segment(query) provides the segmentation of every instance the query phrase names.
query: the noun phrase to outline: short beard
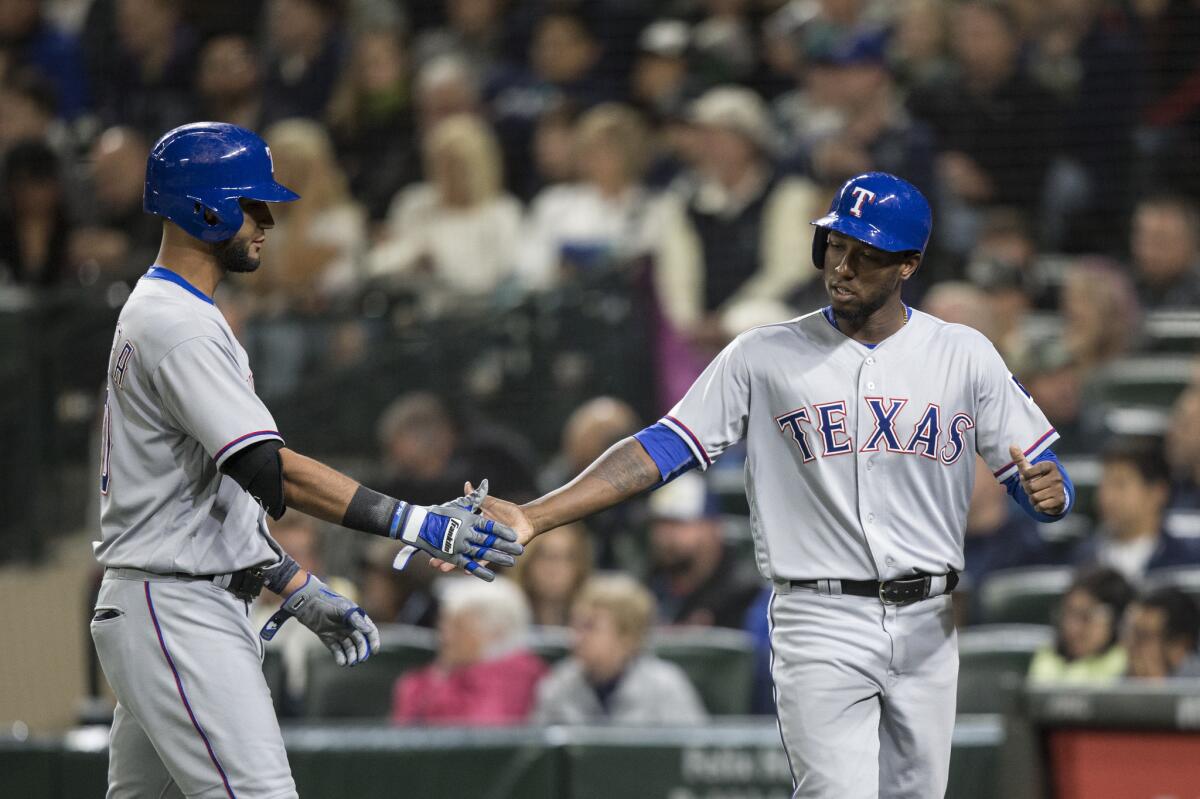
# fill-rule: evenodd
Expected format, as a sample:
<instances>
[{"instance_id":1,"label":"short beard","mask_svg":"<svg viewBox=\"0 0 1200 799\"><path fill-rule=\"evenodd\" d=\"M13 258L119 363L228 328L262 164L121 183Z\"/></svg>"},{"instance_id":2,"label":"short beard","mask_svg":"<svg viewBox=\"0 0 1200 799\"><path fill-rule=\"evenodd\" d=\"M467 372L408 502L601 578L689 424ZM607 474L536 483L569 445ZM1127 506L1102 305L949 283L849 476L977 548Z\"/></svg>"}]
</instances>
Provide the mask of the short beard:
<instances>
[{"instance_id":1,"label":"short beard","mask_svg":"<svg viewBox=\"0 0 1200 799\"><path fill-rule=\"evenodd\" d=\"M839 309L836 305L832 306L836 317L845 321L853 327L861 327L871 316L885 305L899 286L901 281L897 273L895 284L884 291L879 292L876 296L866 299L855 309Z\"/></svg>"},{"instance_id":2,"label":"short beard","mask_svg":"<svg viewBox=\"0 0 1200 799\"><path fill-rule=\"evenodd\" d=\"M249 251L250 243L243 240L239 241L236 237L215 244L214 251L214 256L219 266L227 273L251 273L257 270L261 264L261 259L251 258Z\"/></svg>"}]
</instances>

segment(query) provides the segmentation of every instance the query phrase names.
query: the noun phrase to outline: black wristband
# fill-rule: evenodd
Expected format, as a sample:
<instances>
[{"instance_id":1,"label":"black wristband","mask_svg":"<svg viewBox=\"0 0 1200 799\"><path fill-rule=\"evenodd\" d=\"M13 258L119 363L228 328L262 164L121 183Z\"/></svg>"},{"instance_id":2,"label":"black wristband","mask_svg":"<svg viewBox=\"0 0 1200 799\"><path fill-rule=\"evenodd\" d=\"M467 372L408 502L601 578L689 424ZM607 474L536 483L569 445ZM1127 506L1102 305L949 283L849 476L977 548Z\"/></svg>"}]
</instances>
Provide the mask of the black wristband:
<instances>
[{"instance_id":1,"label":"black wristband","mask_svg":"<svg viewBox=\"0 0 1200 799\"><path fill-rule=\"evenodd\" d=\"M392 521L397 506L401 504L398 500L360 485L348 506L341 523L344 527L388 538L390 534Z\"/></svg>"},{"instance_id":2,"label":"black wristband","mask_svg":"<svg viewBox=\"0 0 1200 799\"><path fill-rule=\"evenodd\" d=\"M300 568L296 561L287 553L283 553L282 560L274 566L264 570L265 581L264 586L276 594L281 594Z\"/></svg>"}]
</instances>

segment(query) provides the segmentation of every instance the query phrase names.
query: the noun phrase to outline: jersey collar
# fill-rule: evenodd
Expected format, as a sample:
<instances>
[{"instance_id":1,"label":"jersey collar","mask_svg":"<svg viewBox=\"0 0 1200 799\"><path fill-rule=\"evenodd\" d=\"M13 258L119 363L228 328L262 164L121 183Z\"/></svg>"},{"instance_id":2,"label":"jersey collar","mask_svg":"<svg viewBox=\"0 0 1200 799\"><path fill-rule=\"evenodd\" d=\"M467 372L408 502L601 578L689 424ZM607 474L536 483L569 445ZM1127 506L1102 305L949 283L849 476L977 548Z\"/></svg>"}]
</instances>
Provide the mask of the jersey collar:
<instances>
[{"instance_id":1,"label":"jersey collar","mask_svg":"<svg viewBox=\"0 0 1200 799\"><path fill-rule=\"evenodd\" d=\"M821 308L821 313L832 327L840 333L840 329L837 324L835 316L831 305ZM856 343L869 349L874 349L884 342L868 343L858 341L848 336L844 336ZM904 303L906 321L911 321L912 313L912 309Z\"/></svg>"},{"instance_id":2,"label":"jersey collar","mask_svg":"<svg viewBox=\"0 0 1200 799\"><path fill-rule=\"evenodd\" d=\"M155 265L151 267L144 276L146 278L164 280L178 285L195 296L211 305L215 304L212 298L205 294L178 274L164 267Z\"/></svg>"}]
</instances>

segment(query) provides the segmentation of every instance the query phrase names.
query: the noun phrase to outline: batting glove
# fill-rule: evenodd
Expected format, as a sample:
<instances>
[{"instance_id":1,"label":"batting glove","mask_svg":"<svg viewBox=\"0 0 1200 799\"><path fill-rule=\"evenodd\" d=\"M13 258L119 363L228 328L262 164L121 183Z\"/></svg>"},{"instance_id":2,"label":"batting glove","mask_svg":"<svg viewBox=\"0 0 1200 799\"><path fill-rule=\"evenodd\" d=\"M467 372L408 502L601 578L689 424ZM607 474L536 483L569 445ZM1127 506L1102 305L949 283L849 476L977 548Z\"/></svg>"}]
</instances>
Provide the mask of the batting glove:
<instances>
[{"instance_id":1,"label":"batting glove","mask_svg":"<svg viewBox=\"0 0 1200 799\"><path fill-rule=\"evenodd\" d=\"M332 653L339 666L352 666L367 660L380 646L379 631L375 624L359 606L332 590L317 577L309 573L305 583L285 599L280 610L271 617L259 633L264 640L270 641L286 621L293 616L316 634Z\"/></svg>"},{"instance_id":2,"label":"batting glove","mask_svg":"<svg viewBox=\"0 0 1200 799\"><path fill-rule=\"evenodd\" d=\"M488 493L488 483L486 479L469 495L438 506L420 507L401 502L393 515L391 536L408 544L396 555L393 567L401 571L418 549L439 559L447 561L488 582L495 580L495 573L478 561L484 560L503 566L515 565L515 557L523 552L523 546L517 543L516 531L498 522L484 518L478 514Z\"/></svg>"}]
</instances>

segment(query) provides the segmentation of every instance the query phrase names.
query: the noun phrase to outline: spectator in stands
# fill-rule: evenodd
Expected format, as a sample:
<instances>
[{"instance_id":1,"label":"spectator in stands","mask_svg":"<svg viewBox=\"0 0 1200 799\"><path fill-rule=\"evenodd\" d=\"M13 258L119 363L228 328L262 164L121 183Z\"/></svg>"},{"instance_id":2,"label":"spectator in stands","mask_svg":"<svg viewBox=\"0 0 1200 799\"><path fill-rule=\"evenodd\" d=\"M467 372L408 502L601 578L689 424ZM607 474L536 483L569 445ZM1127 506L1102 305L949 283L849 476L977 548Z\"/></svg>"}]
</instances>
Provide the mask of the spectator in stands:
<instances>
[{"instance_id":1,"label":"spectator in stands","mask_svg":"<svg viewBox=\"0 0 1200 799\"><path fill-rule=\"evenodd\" d=\"M1084 379L1100 367L1129 351L1137 334L1140 317L1137 300L1128 278L1107 261L1095 259L1081 259L1069 267L1063 280L1060 304L1063 320L1062 343Z\"/></svg>"},{"instance_id":2,"label":"spectator in stands","mask_svg":"<svg viewBox=\"0 0 1200 799\"><path fill-rule=\"evenodd\" d=\"M463 479L491 476L491 490L498 494L514 493L519 497L533 498L533 482L523 444L504 431L477 425L469 429L457 422L441 399L429 392L412 392L400 396L387 407L376 426L382 459L380 481L388 495L411 497L415 503L436 504L463 495Z\"/></svg>"},{"instance_id":3,"label":"spectator in stands","mask_svg":"<svg viewBox=\"0 0 1200 799\"><path fill-rule=\"evenodd\" d=\"M436 626L438 616L437 581L441 573L431 567L427 558L412 558L403 571L396 570L393 565L395 558L401 547L397 542L386 540L373 540L365 545L358 562L359 570L358 583L361 589L360 604L368 615L379 623L403 624L429 628Z\"/></svg>"},{"instance_id":4,"label":"spectator in stands","mask_svg":"<svg viewBox=\"0 0 1200 799\"><path fill-rule=\"evenodd\" d=\"M15 144L4 154L0 198L0 282L47 288L63 285L70 275L67 269L67 244L71 231L60 161L52 149L41 141L27 140Z\"/></svg>"},{"instance_id":5,"label":"spectator in stands","mask_svg":"<svg viewBox=\"0 0 1200 799\"><path fill-rule=\"evenodd\" d=\"M579 116L578 110L571 102L561 101L548 106L538 118L533 135L532 150L532 168L528 175L515 177L513 191L522 199L530 199L556 185L573 182L580 177L575 152L576 127Z\"/></svg>"},{"instance_id":6,"label":"spectator in stands","mask_svg":"<svg viewBox=\"0 0 1200 799\"><path fill-rule=\"evenodd\" d=\"M367 244L366 218L363 209L350 195L345 175L336 160L331 142L323 126L308 119L292 119L274 124L264 132L264 138L271 147L277 178L295 189L302 199L273 209L276 225L274 236L276 246L265 251L263 267L250 278L259 294L276 295L297 310L318 310L356 290L362 281L361 261Z\"/></svg>"},{"instance_id":7,"label":"spectator in stands","mask_svg":"<svg viewBox=\"0 0 1200 799\"><path fill-rule=\"evenodd\" d=\"M1155 195L1140 201L1134 211L1130 246L1139 296L1144 307L1148 310L1167 308L1200 308L1200 205L1190 198L1180 195Z\"/></svg>"},{"instance_id":8,"label":"spectator in stands","mask_svg":"<svg viewBox=\"0 0 1200 799\"><path fill-rule=\"evenodd\" d=\"M532 288L547 289L578 275L593 275L614 269L628 269L652 250L656 219L654 199L640 183L649 155L648 134L639 116L627 106L602 103L584 114L575 127L573 157L579 172L579 182L549 187L538 194L531 207L522 237L519 260L523 283Z\"/></svg>"},{"instance_id":9,"label":"spectator in stands","mask_svg":"<svg viewBox=\"0 0 1200 799\"><path fill-rule=\"evenodd\" d=\"M1015 360L1013 369L1061 437L1055 445L1056 452L1087 452L1091 443L1088 434L1084 429L1082 381L1080 371L1059 339L1053 337L1031 342L1020 351L1020 357Z\"/></svg>"},{"instance_id":10,"label":"spectator in stands","mask_svg":"<svg viewBox=\"0 0 1200 799\"><path fill-rule=\"evenodd\" d=\"M91 63L102 64L104 68L91 70L98 114L105 125L126 125L134 128L152 142L169 129L195 119L194 92L194 74L198 45L196 34L183 19L180 4L171 0L116 0L115 16L116 48L111 40L96 41L95 46L104 50L90 55Z\"/></svg>"},{"instance_id":11,"label":"spectator in stands","mask_svg":"<svg viewBox=\"0 0 1200 799\"><path fill-rule=\"evenodd\" d=\"M255 46L248 36L237 33L217 35L209 40L200 51L196 77L196 91L202 116L206 119L234 124L256 131L262 128L264 108L261 68L256 58Z\"/></svg>"},{"instance_id":12,"label":"spectator in stands","mask_svg":"<svg viewBox=\"0 0 1200 799\"><path fill-rule=\"evenodd\" d=\"M1118 233L1128 211L1135 128L1139 109L1145 95L1141 55L1118 12L1095 0L1058 0L1040 5L1042 10L1033 38L1030 69L1042 86L1052 91L1062 110L1062 150L1079 170L1068 181L1083 184L1069 186L1070 198L1058 191L1059 200L1045 209L1049 215L1064 215L1070 228L1047 244L1061 250L1084 248L1089 252L1108 252L1121 245Z\"/></svg>"},{"instance_id":13,"label":"spectator in stands","mask_svg":"<svg viewBox=\"0 0 1200 799\"><path fill-rule=\"evenodd\" d=\"M269 526L272 537L306 571L318 575L335 591L356 603L361 600L357 587L347 579L327 573L321 549L322 537L316 520L309 516L291 512L279 520L270 521ZM284 666L286 694L284 700L285 715L297 715L301 707L306 685L306 666L310 652L325 652L324 644L303 627L294 623L282 626L268 646L279 652ZM283 597L265 590L251 606L251 622L255 629L261 629L281 605Z\"/></svg>"},{"instance_id":14,"label":"spectator in stands","mask_svg":"<svg viewBox=\"0 0 1200 799\"><path fill-rule=\"evenodd\" d=\"M502 578L489 585L469 576L441 580L437 655L434 663L400 677L394 688L391 718L395 724L488 726L523 723L533 708L536 686L546 673L546 664L525 646L531 615L523 593L513 582Z\"/></svg>"},{"instance_id":15,"label":"spectator in stands","mask_svg":"<svg viewBox=\"0 0 1200 799\"><path fill-rule=\"evenodd\" d=\"M1140 596L1130 606L1123 622L1122 641L1128 655L1128 676L1132 678L1158 680L1175 677L1200 677L1200 658L1197 654L1197 643L1200 636L1200 612L1193 598L1173 586L1150 591Z\"/></svg>"},{"instance_id":16,"label":"spectator in stands","mask_svg":"<svg viewBox=\"0 0 1200 799\"><path fill-rule=\"evenodd\" d=\"M592 542L586 527L581 523L573 523L554 530L530 543L514 568L513 576L523 590L530 604L533 622L545 626L565 626L569 623L570 609L579 592L590 576L592 567Z\"/></svg>"},{"instance_id":17,"label":"spectator in stands","mask_svg":"<svg viewBox=\"0 0 1200 799\"><path fill-rule=\"evenodd\" d=\"M906 0L900 7L889 46L890 61L899 84L907 90L917 90L946 81L953 69L948 53L948 33L949 25L947 4L939 0Z\"/></svg>"},{"instance_id":18,"label":"spectator in stands","mask_svg":"<svg viewBox=\"0 0 1200 799\"><path fill-rule=\"evenodd\" d=\"M43 0L7 0L0 12L0 75L14 73L20 70L31 69L48 81L55 97L57 116L71 121L88 109L88 83L79 42L74 36L56 26L46 15Z\"/></svg>"},{"instance_id":19,"label":"spectator in stands","mask_svg":"<svg viewBox=\"0 0 1200 799\"><path fill-rule=\"evenodd\" d=\"M1135 585L1140 585L1147 572L1166 567L1200 564L1200 553L1191 542L1171 536L1163 531L1164 514L1170 494L1170 473L1159 442L1154 439L1116 439L1104 452L1102 474L1097 496L1099 529L1092 537L1081 543L1076 555L1078 564L1095 563L1116 569Z\"/></svg>"},{"instance_id":20,"label":"spectator in stands","mask_svg":"<svg viewBox=\"0 0 1200 799\"><path fill-rule=\"evenodd\" d=\"M538 477L538 483L545 492L566 484L611 446L640 429L642 423L634 409L625 402L612 397L600 396L584 402L571 413L563 426L559 449ZM644 540L637 535L644 530L645 499L635 499L589 517L588 524L596 549L596 563L603 568L619 568L640 571L643 565Z\"/></svg>"},{"instance_id":21,"label":"spectator in stands","mask_svg":"<svg viewBox=\"0 0 1200 799\"><path fill-rule=\"evenodd\" d=\"M1120 622L1127 606L1134 598L1134 589L1119 572L1108 568L1095 568L1080 571L1061 600L1056 613L1056 643L1038 651L1030 663L1028 678L1032 683L1060 683L1090 685L1113 682L1124 676L1127 666L1126 650L1119 643Z\"/></svg>"},{"instance_id":22,"label":"spectator in stands","mask_svg":"<svg viewBox=\"0 0 1200 799\"><path fill-rule=\"evenodd\" d=\"M414 42L414 52L418 61L423 62L442 55L453 54L470 59L477 74L486 74L497 68L504 57L506 25L505 13L508 0L449 0L445 4L445 26L423 30Z\"/></svg>"},{"instance_id":23,"label":"spectator in stands","mask_svg":"<svg viewBox=\"0 0 1200 799\"><path fill-rule=\"evenodd\" d=\"M417 284L426 312L435 316L446 310L460 311L463 299L487 300L499 286L513 278L521 216L520 204L503 190L502 165L495 136L483 121L473 116L461 115L442 121L424 141L425 182L407 187L395 197L388 214L386 238L370 252L370 271L375 278L400 278L407 290Z\"/></svg>"},{"instance_id":24,"label":"spectator in stands","mask_svg":"<svg viewBox=\"0 0 1200 799\"><path fill-rule=\"evenodd\" d=\"M53 86L36 71L24 70L3 77L0 81L0 154L19 141L30 139L47 141L63 139L63 132L55 120L56 107Z\"/></svg>"},{"instance_id":25,"label":"spectator in stands","mask_svg":"<svg viewBox=\"0 0 1200 799\"><path fill-rule=\"evenodd\" d=\"M938 234L949 251L965 255L978 227L977 208L998 205L1037 208L1051 160L1058 149L1058 119L1053 98L1036 84L1021 65L1019 24L1009 5L983 0L972 0L956 7L952 14L951 43L957 71L945 81L915 92L910 98L910 107L916 116L932 125L941 151L937 166L944 208Z\"/></svg>"},{"instance_id":26,"label":"spectator in stands","mask_svg":"<svg viewBox=\"0 0 1200 799\"><path fill-rule=\"evenodd\" d=\"M1016 510L1003 485L998 483L981 457L976 456L975 480L967 516L964 543L966 568L962 576L961 587L968 597L966 616L968 622L978 621L982 587L993 573L1005 569L1047 564L1052 561L1052 553L1038 531L1036 523L1027 515Z\"/></svg>"},{"instance_id":27,"label":"spectator in stands","mask_svg":"<svg viewBox=\"0 0 1200 799\"><path fill-rule=\"evenodd\" d=\"M594 576L577 596L572 612L573 643L571 656L556 665L538 688L536 704L530 721L539 724L581 724L603 722L626 724L683 725L703 722L707 714L693 686L681 669L642 650L655 614L653 598L647 589L625 574Z\"/></svg>"},{"instance_id":28,"label":"spectator in stands","mask_svg":"<svg viewBox=\"0 0 1200 799\"><path fill-rule=\"evenodd\" d=\"M80 227L73 232L69 245L69 259L73 269L81 270L81 277L95 278L97 273L111 279L134 281L154 263L162 237L162 220L143 212L144 174L150 144L135 130L124 126L107 129L91 147L88 168L88 191L86 195L91 205Z\"/></svg>"},{"instance_id":29,"label":"spectator in stands","mask_svg":"<svg viewBox=\"0 0 1200 799\"><path fill-rule=\"evenodd\" d=\"M823 209L815 185L777 176L769 160L776 144L765 103L749 89L727 86L710 90L692 106L691 119L703 132L696 186L666 205L654 277L658 300L671 328L685 337L704 362L733 336L756 323L781 319L789 314L779 306L787 294L816 275L809 260L810 232L796 220L816 218Z\"/></svg>"},{"instance_id":30,"label":"spectator in stands","mask_svg":"<svg viewBox=\"0 0 1200 799\"><path fill-rule=\"evenodd\" d=\"M343 69L345 47L341 25L341 1L337 0L271 0L268 10L268 48L270 56L264 79L265 116L268 122L295 117L322 118Z\"/></svg>"},{"instance_id":31,"label":"spectator in stands","mask_svg":"<svg viewBox=\"0 0 1200 799\"><path fill-rule=\"evenodd\" d=\"M933 190L933 135L925 124L912 119L902 103L885 59L886 34L875 30L862 30L834 41L811 55L803 74L810 86L821 86L827 104L813 115L819 119L823 110L825 120L814 121L801 109L800 116L805 120L797 131L796 116L790 118L798 147L789 154L789 159L824 186L838 186L855 175L878 170L902 175L927 193Z\"/></svg>"},{"instance_id":32,"label":"spectator in stands","mask_svg":"<svg viewBox=\"0 0 1200 799\"><path fill-rule=\"evenodd\" d=\"M483 110L478 76L461 56L447 55L431 59L420 67L414 81L414 90L418 133L425 136L443 121L451 117L464 114L481 115Z\"/></svg>"},{"instance_id":33,"label":"spectator in stands","mask_svg":"<svg viewBox=\"0 0 1200 799\"><path fill-rule=\"evenodd\" d=\"M418 179L419 161L416 147L407 52L401 32L395 28L374 28L361 31L355 36L351 57L331 100L328 119L340 160L347 173L352 194L365 205L372 220L382 220L397 189Z\"/></svg>"},{"instance_id":34,"label":"spectator in stands","mask_svg":"<svg viewBox=\"0 0 1200 799\"><path fill-rule=\"evenodd\" d=\"M1172 528L1172 516L1185 513L1196 519L1200 508L1200 381L1195 380L1177 399L1172 409L1169 425L1164 437L1166 458L1171 469L1173 481L1167 527Z\"/></svg>"},{"instance_id":35,"label":"spectator in stands","mask_svg":"<svg viewBox=\"0 0 1200 799\"><path fill-rule=\"evenodd\" d=\"M763 581L750 561L739 559L736 552L725 543L716 497L710 493L702 474L685 474L651 494L649 504L651 523L651 566L649 584L657 599L660 622L675 625L716 626L741 629L748 608L762 587Z\"/></svg>"},{"instance_id":36,"label":"spectator in stands","mask_svg":"<svg viewBox=\"0 0 1200 799\"><path fill-rule=\"evenodd\" d=\"M687 56L692 34L690 25L683 20L661 19L647 26L638 37L638 53L633 66L629 93L632 101L653 119L660 119L677 113L682 107L690 88Z\"/></svg>"},{"instance_id":37,"label":"spectator in stands","mask_svg":"<svg viewBox=\"0 0 1200 799\"><path fill-rule=\"evenodd\" d=\"M944 281L936 284L922 297L921 310L946 322L965 325L974 328L985 336L996 346L1000 347L999 332L1000 322L993 313L986 292L972 284L962 281Z\"/></svg>"}]
</instances>

